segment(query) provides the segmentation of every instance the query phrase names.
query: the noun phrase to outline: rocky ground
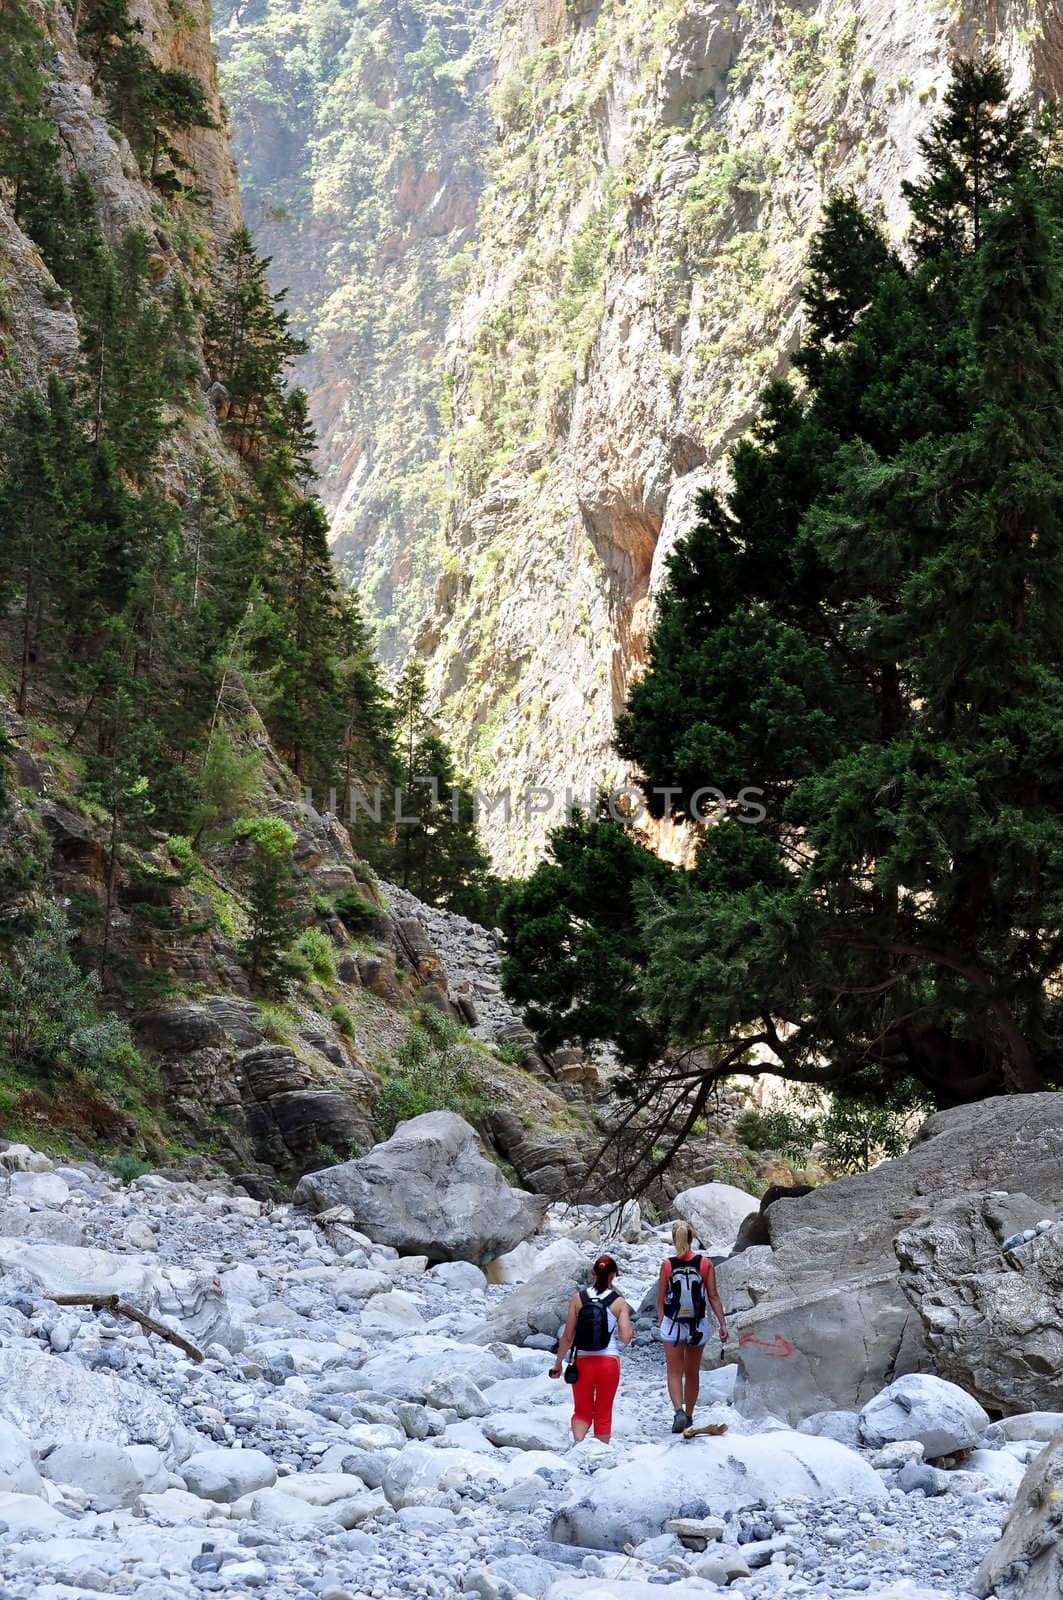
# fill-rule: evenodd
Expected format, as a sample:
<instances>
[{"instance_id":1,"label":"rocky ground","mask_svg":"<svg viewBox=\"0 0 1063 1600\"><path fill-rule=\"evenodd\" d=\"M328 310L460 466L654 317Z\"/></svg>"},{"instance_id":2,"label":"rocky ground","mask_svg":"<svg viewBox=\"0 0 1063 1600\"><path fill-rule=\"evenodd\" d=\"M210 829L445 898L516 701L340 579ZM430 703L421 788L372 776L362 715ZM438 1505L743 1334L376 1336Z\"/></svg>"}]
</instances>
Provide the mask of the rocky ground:
<instances>
[{"instance_id":1,"label":"rocky ground","mask_svg":"<svg viewBox=\"0 0 1063 1600\"><path fill-rule=\"evenodd\" d=\"M1046 1430L1043 1417L992 1427L975 1401L935 1379L899 1380L931 1387L810 1425L825 1433L793 1432L767 1417L751 1422L728 1405L735 1368L707 1372L701 1421L727 1421L724 1438L674 1439L660 1356L644 1317L625 1361L613 1443L569 1445L567 1388L548 1379L547 1326L564 1273L608 1244L633 1305L651 1284L663 1250L661 1235L628 1211L574 1214L554 1205L534 1238L484 1273L467 1260L436 1265L373 1243L338 1218L245 1198L225 1182L180 1185L147 1175L128 1187L92 1166L56 1167L45 1157L15 1147L0 1155L0 1398L0 1594L7 1600L85 1600L106 1593L156 1600L253 1592L268 1600L477 1595L483 1600L641 1600L661 1586L684 1596L718 1591L757 1600L778 1596L967 1595ZM123 1296L199 1343L203 1363L126 1319L47 1298L86 1285Z\"/></svg>"}]
</instances>

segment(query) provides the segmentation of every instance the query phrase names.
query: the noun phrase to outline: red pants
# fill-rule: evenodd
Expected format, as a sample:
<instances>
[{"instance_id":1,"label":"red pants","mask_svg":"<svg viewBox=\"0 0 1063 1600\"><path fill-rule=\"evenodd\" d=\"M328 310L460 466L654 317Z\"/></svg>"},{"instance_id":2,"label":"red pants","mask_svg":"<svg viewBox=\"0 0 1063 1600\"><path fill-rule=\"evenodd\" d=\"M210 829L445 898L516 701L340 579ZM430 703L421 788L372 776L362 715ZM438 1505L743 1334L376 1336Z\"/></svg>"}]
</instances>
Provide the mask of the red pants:
<instances>
[{"instance_id":1,"label":"red pants","mask_svg":"<svg viewBox=\"0 0 1063 1600\"><path fill-rule=\"evenodd\" d=\"M573 1389L573 1421L580 1421L592 1426L596 1437L608 1437L612 1430L612 1409L620 1378L620 1361L613 1355L581 1355L577 1357L578 1377Z\"/></svg>"}]
</instances>

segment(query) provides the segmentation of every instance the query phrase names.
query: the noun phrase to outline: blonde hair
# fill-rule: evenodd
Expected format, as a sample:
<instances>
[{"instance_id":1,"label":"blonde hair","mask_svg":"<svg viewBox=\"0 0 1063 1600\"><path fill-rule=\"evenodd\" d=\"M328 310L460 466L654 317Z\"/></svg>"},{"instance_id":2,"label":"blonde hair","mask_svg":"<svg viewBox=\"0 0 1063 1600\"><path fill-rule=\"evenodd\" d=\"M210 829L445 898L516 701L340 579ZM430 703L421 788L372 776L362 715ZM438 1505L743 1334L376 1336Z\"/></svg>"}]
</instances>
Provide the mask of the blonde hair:
<instances>
[{"instance_id":1,"label":"blonde hair","mask_svg":"<svg viewBox=\"0 0 1063 1600\"><path fill-rule=\"evenodd\" d=\"M679 1220L672 1224L671 1235L673 1244L680 1255L684 1254L691 1248L694 1236L690 1224L684 1220Z\"/></svg>"}]
</instances>

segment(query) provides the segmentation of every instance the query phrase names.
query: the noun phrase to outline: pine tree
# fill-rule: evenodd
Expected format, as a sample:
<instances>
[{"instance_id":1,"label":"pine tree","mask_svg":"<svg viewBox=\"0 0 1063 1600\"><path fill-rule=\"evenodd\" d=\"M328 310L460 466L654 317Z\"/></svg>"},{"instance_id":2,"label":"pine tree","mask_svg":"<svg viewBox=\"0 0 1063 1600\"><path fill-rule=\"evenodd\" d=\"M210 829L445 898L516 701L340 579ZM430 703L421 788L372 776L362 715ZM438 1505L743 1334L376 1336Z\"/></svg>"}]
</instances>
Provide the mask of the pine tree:
<instances>
[{"instance_id":1,"label":"pine tree","mask_svg":"<svg viewBox=\"0 0 1063 1600\"><path fill-rule=\"evenodd\" d=\"M248 901L249 923L241 948L252 983L268 988L278 986L281 956L297 932L302 920L298 884L292 863L295 835L282 819L266 817L244 819L234 831L237 840L246 842L251 852L248 874Z\"/></svg>"},{"instance_id":2,"label":"pine tree","mask_svg":"<svg viewBox=\"0 0 1063 1600\"><path fill-rule=\"evenodd\" d=\"M452 753L437 733L427 711L427 689L423 665L413 657L406 664L395 691L396 783L396 816L394 838L369 852L384 873L425 901L483 919L495 914L499 886L489 871L490 859L479 840L472 790L457 774Z\"/></svg>"},{"instance_id":3,"label":"pine tree","mask_svg":"<svg viewBox=\"0 0 1063 1600\"><path fill-rule=\"evenodd\" d=\"M12 212L17 223L25 223L46 199L54 200L61 190L58 168L58 147L54 126L44 113L44 61L48 43L21 0L0 0L0 177L12 187Z\"/></svg>"},{"instance_id":4,"label":"pine tree","mask_svg":"<svg viewBox=\"0 0 1063 1600\"><path fill-rule=\"evenodd\" d=\"M257 256L249 230L241 226L227 239L214 280L214 291L204 325L204 349L210 381L222 385L227 395L220 410L238 452L255 463L261 459L268 436L284 436L292 419L292 400L284 395L284 375L289 364L307 345L291 333L289 315L283 308L284 293L272 293L266 276L272 260Z\"/></svg>"}]
</instances>

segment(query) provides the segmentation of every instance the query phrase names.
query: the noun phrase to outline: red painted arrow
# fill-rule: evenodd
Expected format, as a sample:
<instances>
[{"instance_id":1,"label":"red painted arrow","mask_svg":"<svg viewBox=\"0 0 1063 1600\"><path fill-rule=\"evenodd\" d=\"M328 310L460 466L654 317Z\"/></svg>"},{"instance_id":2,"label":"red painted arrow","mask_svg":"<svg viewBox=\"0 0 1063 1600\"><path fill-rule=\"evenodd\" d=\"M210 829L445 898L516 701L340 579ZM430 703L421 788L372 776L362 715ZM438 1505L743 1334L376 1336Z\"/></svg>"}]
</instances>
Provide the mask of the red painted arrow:
<instances>
[{"instance_id":1,"label":"red painted arrow","mask_svg":"<svg viewBox=\"0 0 1063 1600\"><path fill-rule=\"evenodd\" d=\"M750 1329L740 1335L739 1342L740 1346L753 1345L764 1350L771 1358L789 1358L794 1352L794 1346L779 1333L774 1334L771 1342L763 1341L756 1337Z\"/></svg>"}]
</instances>

